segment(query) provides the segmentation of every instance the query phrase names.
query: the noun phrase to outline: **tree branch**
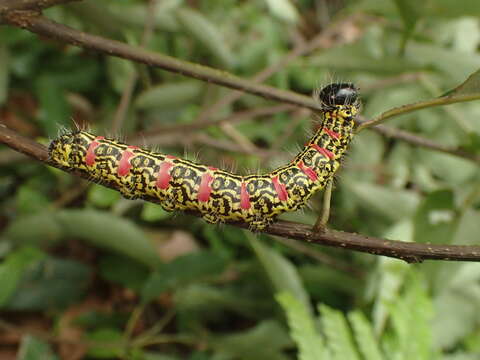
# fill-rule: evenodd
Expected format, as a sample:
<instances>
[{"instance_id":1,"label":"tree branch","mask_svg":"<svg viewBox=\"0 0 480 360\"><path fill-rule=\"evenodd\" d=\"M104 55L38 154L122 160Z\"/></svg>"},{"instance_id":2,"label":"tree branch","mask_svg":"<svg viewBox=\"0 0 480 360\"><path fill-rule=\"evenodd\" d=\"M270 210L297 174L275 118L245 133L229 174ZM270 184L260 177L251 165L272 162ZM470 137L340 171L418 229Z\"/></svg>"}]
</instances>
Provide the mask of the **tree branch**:
<instances>
[{"instance_id":1,"label":"tree branch","mask_svg":"<svg viewBox=\"0 0 480 360\"><path fill-rule=\"evenodd\" d=\"M311 226L293 222L279 221L274 224L264 231L264 233L280 236L306 242L358 251L377 255L381 255L400 259L411 263L420 262L427 259L442 260L480 261L480 246L442 245L426 244L396 241L327 229L321 232L313 232ZM51 166L58 167L48 161L48 153L46 147L9 129L4 125L0 123L0 142L35 159ZM87 178L85 174L71 172L76 176ZM231 224L238 227L247 228L247 224ZM114 188L112 184L101 182L103 186Z\"/></svg>"}]
</instances>

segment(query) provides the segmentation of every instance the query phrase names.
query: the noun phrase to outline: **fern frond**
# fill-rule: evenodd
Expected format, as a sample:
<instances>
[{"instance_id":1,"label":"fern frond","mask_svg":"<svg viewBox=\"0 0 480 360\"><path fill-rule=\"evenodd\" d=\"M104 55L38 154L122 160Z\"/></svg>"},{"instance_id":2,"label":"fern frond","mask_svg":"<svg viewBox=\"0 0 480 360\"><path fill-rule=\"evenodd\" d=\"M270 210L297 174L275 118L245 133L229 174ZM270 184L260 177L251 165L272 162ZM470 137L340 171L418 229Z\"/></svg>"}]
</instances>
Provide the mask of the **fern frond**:
<instances>
[{"instance_id":1,"label":"fern frond","mask_svg":"<svg viewBox=\"0 0 480 360\"><path fill-rule=\"evenodd\" d=\"M322 337L315 329L314 320L309 311L304 305L304 304L288 292L282 292L277 295L276 298L286 313L291 335L298 347L298 360L330 360L331 358L325 347Z\"/></svg>"},{"instance_id":2,"label":"fern frond","mask_svg":"<svg viewBox=\"0 0 480 360\"><path fill-rule=\"evenodd\" d=\"M359 349L364 359L371 360L383 360L384 358L382 354L377 340L374 335L373 329L371 324L362 313L358 311L355 311L348 314L348 318L353 328L354 336Z\"/></svg>"},{"instance_id":3,"label":"fern frond","mask_svg":"<svg viewBox=\"0 0 480 360\"><path fill-rule=\"evenodd\" d=\"M326 344L332 355L332 359L337 360L360 360L351 332L346 319L343 313L337 310L331 308L326 305L320 303L319 307L319 311L322 315L321 320L322 328L325 333L327 340Z\"/></svg>"}]
</instances>

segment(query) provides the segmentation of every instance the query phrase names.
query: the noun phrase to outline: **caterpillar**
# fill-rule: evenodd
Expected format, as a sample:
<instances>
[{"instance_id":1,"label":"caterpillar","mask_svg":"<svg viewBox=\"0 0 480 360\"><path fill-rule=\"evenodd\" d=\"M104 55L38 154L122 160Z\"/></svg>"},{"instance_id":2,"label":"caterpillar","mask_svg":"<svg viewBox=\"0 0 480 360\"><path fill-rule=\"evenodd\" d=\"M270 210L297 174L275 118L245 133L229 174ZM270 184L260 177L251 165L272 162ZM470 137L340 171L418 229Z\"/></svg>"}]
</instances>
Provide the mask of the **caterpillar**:
<instances>
[{"instance_id":1,"label":"caterpillar","mask_svg":"<svg viewBox=\"0 0 480 360\"><path fill-rule=\"evenodd\" d=\"M333 83L324 88L314 96L320 101L322 109L320 116L322 124L298 155L288 164L263 175L238 175L209 166L199 164L172 156L153 152L80 130L62 135L51 142L48 149L50 162L68 171L78 171L84 173L94 182L108 182L126 198L131 199L137 198L158 203L167 211L181 210L196 213L209 223L245 222L252 231L260 231L272 224L279 214L289 211L294 211L302 207L313 194L324 187L340 166L340 162L353 136L354 120L360 106L357 90L352 83Z\"/></svg>"}]
</instances>

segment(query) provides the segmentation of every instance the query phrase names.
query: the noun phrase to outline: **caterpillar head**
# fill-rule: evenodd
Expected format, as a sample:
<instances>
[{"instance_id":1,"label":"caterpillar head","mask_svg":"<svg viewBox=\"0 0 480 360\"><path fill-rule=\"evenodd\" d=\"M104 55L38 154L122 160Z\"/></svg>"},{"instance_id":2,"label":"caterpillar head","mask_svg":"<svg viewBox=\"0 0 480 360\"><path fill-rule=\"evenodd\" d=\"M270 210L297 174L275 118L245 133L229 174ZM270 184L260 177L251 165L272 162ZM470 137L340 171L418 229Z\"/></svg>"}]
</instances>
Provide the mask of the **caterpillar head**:
<instances>
[{"instance_id":1,"label":"caterpillar head","mask_svg":"<svg viewBox=\"0 0 480 360\"><path fill-rule=\"evenodd\" d=\"M352 105L358 101L358 94L354 84L350 83L334 83L324 87L319 93L318 97L323 104L328 106L347 105Z\"/></svg>"},{"instance_id":2,"label":"caterpillar head","mask_svg":"<svg viewBox=\"0 0 480 360\"><path fill-rule=\"evenodd\" d=\"M332 83L332 84L325 86L317 95L322 104L327 111L335 110L344 118L353 118L359 110L360 106L357 89L352 83Z\"/></svg>"}]
</instances>

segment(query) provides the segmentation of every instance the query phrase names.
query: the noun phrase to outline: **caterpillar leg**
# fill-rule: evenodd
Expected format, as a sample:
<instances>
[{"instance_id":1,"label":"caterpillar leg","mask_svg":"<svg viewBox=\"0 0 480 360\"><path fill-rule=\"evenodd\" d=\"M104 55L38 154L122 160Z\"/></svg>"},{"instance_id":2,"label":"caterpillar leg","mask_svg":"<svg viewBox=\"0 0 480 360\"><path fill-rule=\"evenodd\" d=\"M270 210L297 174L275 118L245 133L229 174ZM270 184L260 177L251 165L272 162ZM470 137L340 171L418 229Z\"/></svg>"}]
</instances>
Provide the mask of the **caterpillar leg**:
<instances>
[{"instance_id":1,"label":"caterpillar leg","mask_svg":"<svg viewBox=\"0 0 480 360\"><path fill-rule=\"evenodd\" d=\"M135 193L135 187L134 185L128 186L129 185L124 185L119 188L119 191L123 197L129 200L134 200L139 198L138 194Z\"/></svg>"},{"instance_id":2,"label":"caterpillar leg","mask_svg":"<svg viewBox=\"0 0 480 360\"><path fill-rule=\"evenodd\" d=\"M275 219L271 217L266 218L264 217L259 217L261 216L257 217L252 221L248 223L249 226L249 230L253 232L257 232L261 231L265 229L269 226L274 223Z\"/></svg>"},{"instance_id":3,"label":"caterpillar leg","mask_svg":"<svg viewBox=\"0 0 480 360\"><path fill-rule=\"evenodd\" d=\"M203 214L202 217L207 223L212 224L216 224L220 222L220 219L216 213L209 213L207 214Z\"/></svg>"},{"instance_id":4,"label":"caterpillar leg","mask_svg":"<svg viewBox=\"0 0 480 360\"><path fill-rule=\"evenodd\" d=\"M163 200L160 204L165 211L171 212L175 210L176 208L176 203L174 199L165 199L167 200Z\"/></svg>"}]
</instances>

